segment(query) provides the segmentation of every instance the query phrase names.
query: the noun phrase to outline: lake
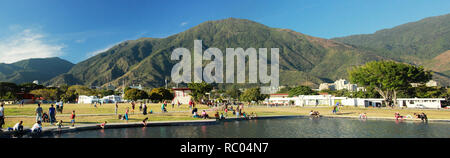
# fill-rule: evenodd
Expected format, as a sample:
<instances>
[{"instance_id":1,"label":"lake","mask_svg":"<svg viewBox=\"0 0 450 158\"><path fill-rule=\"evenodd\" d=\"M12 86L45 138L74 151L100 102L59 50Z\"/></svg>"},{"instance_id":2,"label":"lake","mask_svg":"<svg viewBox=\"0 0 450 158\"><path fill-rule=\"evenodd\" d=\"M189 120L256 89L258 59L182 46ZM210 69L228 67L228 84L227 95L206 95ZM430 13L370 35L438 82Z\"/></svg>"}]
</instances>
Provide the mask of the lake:
<instances>
[{"instance_id":1,"label":"lake","mask_svg":"<svg viewBox=\"0 0 450 158\"><path fill-rule=\"evenodd\" d=\"M163 126L156 127L128 128L113 128L109 129L81 131L51 135L45 137L64 138L450 138L450 123L424 123L420 121L415 121L375 120L364 120L340 118L311 118L296 117L292 118L286 118L266 119L238 121L225 121L210 125Z\"/></svg>"}]
</instances>

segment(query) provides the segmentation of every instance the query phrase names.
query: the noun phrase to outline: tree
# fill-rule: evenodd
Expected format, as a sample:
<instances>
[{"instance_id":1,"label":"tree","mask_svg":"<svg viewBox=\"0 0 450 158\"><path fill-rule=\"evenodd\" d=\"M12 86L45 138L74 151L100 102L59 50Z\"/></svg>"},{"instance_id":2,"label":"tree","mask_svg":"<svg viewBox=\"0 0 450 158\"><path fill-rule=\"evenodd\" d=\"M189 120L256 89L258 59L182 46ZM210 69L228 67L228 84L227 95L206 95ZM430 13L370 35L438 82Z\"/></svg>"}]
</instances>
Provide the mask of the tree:
<instances>
[{"instance_id":1,"label":"tree","mask_svg":"<svg viewBox=\"0 0 450 158\"><path fill-rule=\"evenodd\" d=\"M236 86L231 86L233 87L227 90L226 91L225 93L229 96L234 99L239 99L239 98L242 93Z\"/></svg>"},{"instance_id":2,"label":"tree","mask_svg":"<svg viewBox=\"0 0 450 158\"><path fill-rule=\"evenodd\" d=\"M243 94L241 95L241 99L242 101L251 102L253 101L258 102L263 100L269 96L262 94L261 95L260 88L250 88L246 90L245 90Z\"/></svg>"},{"instance_id":3,"label":"tree","mask_svg":"<svg viewBox=\"0 0 450 158\"><path fill-rule=\"evenodd\" d=\"M65 102L70 101L75 101L79 96L80 95L95 95L95 91L85 86L79 85L74 85L69 87L68 87L64 94L63 93L60 97L61 100ZM61 90L61 87L60 88Z\"/></svg>"},{"instance_id":4,"label":"tree","mask_svg":"<svg viewBox=\"0 0 450 158\"><path fill-rule=\"evenodd\" d=\"M172 100L174 96L173 97L173 93L169 90L164 88L154 88L154 90L153 88L149 94L149 99L153 100L151 101L156 101L160 102L164 100Z\"/></svg>"},{"instance_id":5,"label":"tree","mask_svg":"<svg viewBox=\"0 0 450 158\"><path fill-rule=\"evenodd\" d=\"M34 83L22 83L24 84L20 84L19 86L21 90L22 91L26 93L28 93L32 91L33 90L40 89L44 89L45 87L46 86L36 84Z\"/></svg>"},{"instance_id":6,"label":"tree","mask_svg":"<svg viewBox=\"0 0 450 158\"><path fill-rule=\"evenodd\" d=\"M194 100L198 101L204 97L206 93L211 91L212 89L212 85L207 83L203 81L202 83L188 83L188 88L190 88L192 92L191 96L195 99Z\"/></svg>"},{"instance_id":7,"label":"tree","mask_svg":"<svg viewBox=\"0 0 450 158\"><path fill-rule=\"evenodd\" d=\"M411 86L411 83L424 83L430 80L432 76L431 71L425 71L423 67L419 65L419 67L407 64L395 62L396 61L372 61L374 62L369 62L364 65L355 67L349 71L349 75L350 81L359 85L359 86L370 87L374 88L383 98L387 105L392 106L392 104L397 105L397 93L401 90L403 90Z\"/></svg>"},{"instance_id":8,"label":"tree","mask_svg":"<svg viewBox=\"0 0 450 158\"><path fill-rule=\"evenodd\" d=\"M302 85L291 89L288 91L289 97L301 95L315 95L318 93L314 91L309 87L307 86L302 86Z\"/></svg>"},{"instance_id":9,"label":"tree","mask_svg":"<svg viewBox=\"0 0 450 158\"><path fill-rule=\"evenodd\" d=\"M288 86L282 88L276 93L288 93L292 88Z\"/></svg>"},{"instance_id":10,"label":"tree","mask_svg":"<svg viewBox=\"0 0 450 158\"><path fill-rule=\"evenodd\" d=\"M97 96L99 96L101 98L105 96L113 95L116 93L112 90L100 89L102 90L96 90L96 92L95 92Z\"/></svg>"},{"instance_id":11,"label":"tree","mask_svg":"<svg viewBox=\"0 0 450 158\"><path fill-rule=\"evenodd\" d=\"M58 98L58 90L56 89L38 89L34 90L30 91L32 92L29 92L37 97L41 97L45 99L46 100L57 100Z\"/></svg>"},{"instance_id":12,"label":"tree","mask_svg":"<svg viewBox=\"0 0 450 158\"><path fill-rule=\"evenodd\" d=\"M135 101L141 99L146 99L148 98L148 94L145 91L137 89L132 88L125 92L125 94L124 98L130 100Z\"/></svg>"},{"instance_id":13,"label":"tree","mask_svg":"<svg viewBox=\"0 0 450 158\"><path fill-rule=\"evenodd\" d=\"M15 94L19 91L19 87L14 83L6 82L0 82L0 99L3 100L17 100L18 98L17 94Z\"/></svg>"}]
</instances>

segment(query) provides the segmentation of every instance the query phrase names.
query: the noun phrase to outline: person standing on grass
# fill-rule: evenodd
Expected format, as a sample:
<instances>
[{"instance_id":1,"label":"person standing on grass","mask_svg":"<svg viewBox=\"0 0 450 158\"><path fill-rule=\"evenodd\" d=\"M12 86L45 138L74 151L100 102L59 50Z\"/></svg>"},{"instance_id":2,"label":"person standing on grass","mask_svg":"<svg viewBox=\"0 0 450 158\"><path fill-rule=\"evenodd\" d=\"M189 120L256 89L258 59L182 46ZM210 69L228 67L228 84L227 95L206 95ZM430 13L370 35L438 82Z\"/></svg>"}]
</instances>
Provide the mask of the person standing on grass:
<instances>
[{"instance_id":1,"label":"person standing on grass","mask_svg":"<svg viewBox=\"0 0 450 158\"><path fill-rule=\"evenodd\" d=\"M189 108L192 109L193 107L193 101L192 100L193 99L189 100Z\"/></svg>"},{"instance_id":2,"label":"person standing on grass","mask_svg":"<svg viewBox=\"0 0 450 158\"><path fill-rule=\"evenodd\" d=\"M72 127L74 127L75 121L75 116L76 118L75 111L76 110L73 110L71 115L71 119Z\"/></svg>"},{"instance_id":3,"label":"person standing on grass","mask_svg":"<svg viewBox=\"0 0 450 158\"><path fill-rule=\"evenodd\" d=\"M56 112L56 110L53 104L52 103L50 109L49 107L50 122L52 125L54 121L55 123L56 121L56 116L55 118Z\"/></svg>"},{"instance_id":4,"label":"person standing on grass","mask_svg":"<svg viewBox=\"0 0 450 158\"><path fill-rule=\"evenodd\" d=\"M143 107L143 115L147 115L147 106L144 102Z\"/></svg>"},{"instance_id":5,"label":"person standing on grass","mask_svg":"<svg viewBox=\"0 0 450 158\"><path fill-rule=\"evenodd\" d=\"M94 102L94 107L97 108L97 102Z\"/></svg>"},{"instance_id":6,"label":"person standing on grass","mask_svg":"<svg viewBox=\"0 0 450 158\"><path fill-rule=\"evenodd\" d=\"M4 114L4 103L2 103L4 102L0 103L0 131L5 123L4 122L5 115Z\"/></svg>"},{"instance_id":7,"label":"person standing on grass","mask_svg":"<svg viewBox=\"0 0 450 158\"><path fill-rule=\"evenodd\" d=\"M172 110L174 108L175 102L173 101L171 102L172 106Z\"/></svg>"},{"instance_id":8,"label":"person standing on grass","mask_svg":"<svg viewBox=\"0 0 450 158\"><path fill-rule=\"evenodd\" d=\"M115 105L115 115L119 114L118 113L118 102L116 102Z\"/></svg>"},{"instance_id":9,"label":"person standing on grass","mask_svg":"<svg viewBox=\"0 0 450 158\"><path fill-rule=\"evenodd\" d=\"M132 104L132 113L134 114L135 105L134 101L130 104Z\"/></svg>"},{"instance_id":10,"label":"person standing on grass","mask_svg":"<svg viewBox=\"0 0 450 158\"><path fill-rule=\"evenodd\" d=\"M63 111L63 104L64 104L62 100L60 103L60 112L62 115Z\"/></svg>"},{"instance_id":11,"label":"person standing on grass","mask_svg":"<svg viewBox=\"0 0 450 158\"><path fill-rule=\"evenodd\" d=\"M181 104L179 101L178 101L177 102L179 108Z\"/></svg>"},{"instance_id":12,"label":"person standing on grass","mask_svg":"<svg viewBox=\"0 0 450 158\"><path fill-rule=\"evenodd\" d=\"M42 121L42 117L43 111L42 106L41 108L40 103L38 103L38 106L35 111L36 113L36 121Z\"/></svg>"}]
</instances>

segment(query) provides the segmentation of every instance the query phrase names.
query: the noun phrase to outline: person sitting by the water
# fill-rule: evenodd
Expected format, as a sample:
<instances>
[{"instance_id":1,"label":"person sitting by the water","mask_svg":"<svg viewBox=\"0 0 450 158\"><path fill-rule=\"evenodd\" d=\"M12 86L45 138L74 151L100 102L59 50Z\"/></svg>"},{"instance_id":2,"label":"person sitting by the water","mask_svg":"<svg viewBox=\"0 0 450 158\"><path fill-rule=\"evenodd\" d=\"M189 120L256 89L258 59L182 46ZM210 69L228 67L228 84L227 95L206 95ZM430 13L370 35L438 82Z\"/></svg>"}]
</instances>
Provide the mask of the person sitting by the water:
<instances>
[{"instance_id":1,"label":"person sitting by the water","mask_svg":"<svg viewBox=\"0 0 450 158\"><path fill-rule=\"evenodd\" d=\"M44 112L42 116L42 121L45 122L50 122L50 120L48 114Z\"/></svg>"},{"instance_id":2,"label":"person sitting by the water","mask_svg":"<svg viewBox=\"0 0 450 158\"><path fill-rule=\"evenodd\" d=\"M145 126L143 127L147 126L147 123L148 117L146 117L142 122L142 124Z\"/></svg>"},{"instance_id":3,"label":"person sitting by the water","mask_svg":"<svg viewBox=\"0 0 450 158\"><path fill-rule=\"evenodd\" d=\"M218 119L220 119L219 112L216 112L215 114L215 118Z\"/></svg>"},{"instance_id":4,"label":"person sitting by the water","mask_svg":"<svg viewBox=\"0 0 450 158\"><path fill-rule=\"evenodd\" d=\"M315 117L320 117L320 113L317 111L313 111L311 110L310 114L309 112L310 116Z\"/></svg>"},{"instance_id":5,"label":"person sitting by the water","mask_svg":"<svg viewBox=\"0 0 450 158\"><path fill-rule=\"evenodd\" d=\"M359 118L362 119L367 119L366 113L360 113Z\"/></svg>"},{"instance_id":6,"label":"person sitting by the water","mask_svg":"<svg viewBox=\"0 0 450 158\"><path fill-rule=\"evenodd\" d=\"M107 124L107 121L105 121L99 126L104 129L106 124Z\"/></svg>"},{"instance_id":7,"label":"person sitting by the water","mask_svg":"<svg viewBox=\"0 0 450 158\"><path fill-rule=\"evenodd\" d=\"M414 115L417 119L421 119L422 115L415 113L414 114Z\"/></svg>"},{"instance_id":8,"label":"person sitting by the water","mask_svg":"<svg viewBox=\"0 0 450 158\"><path fill-rule=\"evenodd\" d=\"M424 121L428 121L427 115L426 114L422 112L421 116L421 120Z\"/></svg>"},{"instance_id":9,"label":"person sitting by the water","mask_svg":"<svg viewBox=\"0 0 450 158\"><path fill-rule=\"evenodd\" d=\"M221 113L220 117L221 121L223 119L225 119L224 115L225 114Z\"/></svg>"},{"instance_id":10,"label":"person sitting by the water","mask_svg":"<svg viewBox=\"0 0 450 158\"><path fill-rule=\"evenodd\" d=\"M201 117L205 119L209 118L209 117L205 110L202 111L202 116Z\"/></svg>"},{"instance_id":11,"label":"person sitting by the water","mask_svg":"<svg viewBox=\"0 0 450 158\"><path fill-rule=\"evenodd\" d=\"M59 128L57 129L61 129L61 128L63 125L63 121L61 120L55 125Z\"/></svg>"},{"instance_id":12,"label":"person sitting by the water","mask_svg":"<svg viewBox=\"0 0 450 158\"><path fill-rule=\"evenodd\" d=\"M316 117L320 117L320 113L318 111L314 111L314 113Z\"/></svg>"},{"instance_id":13,"label":"person sitting by the water","mask_svg":"<svg viewBox=\"0 0 450 158\"><path fill-rule=\"evenodd\" d=\"M396 111L395 116L395 117L398 121L399 118L403 119L404 116L401 116L398 111L397 113Z\"/></svg>"},{"instance_id":14,"label":"person sitting by the water","mask_svg":"<svg viewBox=\"0 0 450 158\"><path fill-rule=\"evenodd\" d=\"M16 124L15 125L13 128L13 131L20 132L24 131L23 130L23 121L22 120Z\"/></svg>"},{"instance_id":15,"label":"person sitting by the water","mask_svg":"<svg viewBox=\"0 0 450 158\"><path fill-rule=\"evenodd\" d=\"M31 132L35 133L39 133L42 132L42 128L41 121L37 121L33 126L32 125Z\"/></svg>"},{"instance_id":16,"label":"person sitting by the water","mask_svg":"<svg viewBox=\"0 0 450 158\"><path fill-rule=\"evenodd\" d=\"M193 118L201 118L201 116L197 113L199 112L194 112L193 114Z\"/></svg>"},{"instance_id":17,"label":"person sitting by the water","mask_svg":"<svg viewBox=\"0 0 450 158\"><path fill-rule=\"evenodd\" d=\"M193 115L195 111L196 112L199 110L197 108L193 108L192 113Z\"/></svg>"},{"instance_id":18,"label":"person sitting by the water","mask_svg":"<svg viewBox=\"0 0 450 158\"><path fill-rule=\"evenodd\" d=\"M247 117L246 112L243 112L242 114L245 119L247 119Z\"/></svg>"}]
</instances>

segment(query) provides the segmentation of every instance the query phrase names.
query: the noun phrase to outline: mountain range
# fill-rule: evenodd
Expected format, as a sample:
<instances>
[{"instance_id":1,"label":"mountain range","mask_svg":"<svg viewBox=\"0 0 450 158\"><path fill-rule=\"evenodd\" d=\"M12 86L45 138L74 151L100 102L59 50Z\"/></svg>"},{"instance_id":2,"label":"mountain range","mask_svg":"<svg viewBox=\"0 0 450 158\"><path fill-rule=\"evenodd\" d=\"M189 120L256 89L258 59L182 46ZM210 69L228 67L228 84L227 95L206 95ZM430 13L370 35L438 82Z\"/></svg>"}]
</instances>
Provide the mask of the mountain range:
<instances>
[{"instance_id":1,"label":"mountain range","mask_svg":"<svg viewBox=\"0 0 450 158\"><path fill-rule=\"evenodd\" d=\"M166 78L170 83L170 75L173 65L179 62L170 60L170 56L173 50L180 47L188 48L193 53L194 40L202 40L203 46L203 51L211 47L215 47L225 52L225 48L280 48L280 85L305 85L316 87L323 82L330 82L337 79L347 77L347 70L353 66L360 65L372 60L393 60L412 64L421 65L430 70L434 71L434 78L442 85L450 85L450 43L447 42L450 37L450 15L443 16L433 17L364 35L358 35L329 39L320 38L307 35L288 29L273 28L249 20L232 18L214 21L207 21L185 31L165 38L144 38L126 41L114 46L106 51L74 65L59 74L48 80L42 79L46 85L77 84L92 86L123 85L139 84L150 87L157 87L165 85ZM2 64L0 81L25 81L25 79L19 80L4 79L1 75L8 74L3 72ZM22 77L29 79L26 75Z\"/></svg>"},{"instance_id":2,"label":"mountain range","mask_svg":"<svg viewBox=\"0 0 450 158\"><path fill-rule=\"evenodd\" d=\"M74 64L68 61L61 59L57 57L51 58L36 58L24 60L9 64L0 63L0 81L5 82L11 82L18 83L33 82L35 79L42 83L47 81L57 76L70 70Z\"/></svg>"},{"instance_id":3,"label":"mountain range","mask_svg":"<svg viewBox=\"0 0 450 158\"><path fill-rule=\"evenodd\" d=\"M422 65L426 68L435 72L433 78L443 85L450 85L450 33L450 14L444 15L426 18L416 22L411 22L389 29L380 30L372 34L356 35L331 39L333 40L349 44L358 48L363 49L370 50L378 55L398 61L404 62L417 65Z\"/></svg>"},{"instance_id":4,"label":"mountain range","mask_svg":"<svg viewBox=\"0 0 450 158\"><path fill-rule=\"evenodd\" d=\"M173 50L180 47L186 48L193 52L194 40L201 39L205 50L210 47L216 47L223 51L227 48L280 48L280 77L281 85L287 85L302 84L314 86L321 82L346 76L346 71L350 66L363 64L368 61L384 59L372 52L358 49L346 44L330 40L309 36L287 29L272 28L249 20L232 18L222 20L205 22L184 32L165 38L144 38L123 42L100 54L77 64L68 72L54 78L47 83L52 84L78 84L104 86L111 84L117 86L123 84L141 84L145 86L156 87L165 85L165 79L170 79L171 70L176 61L171 61L170 56Z\"/></svg>"}]
</instances>

